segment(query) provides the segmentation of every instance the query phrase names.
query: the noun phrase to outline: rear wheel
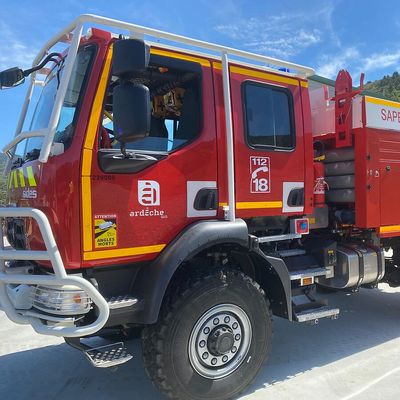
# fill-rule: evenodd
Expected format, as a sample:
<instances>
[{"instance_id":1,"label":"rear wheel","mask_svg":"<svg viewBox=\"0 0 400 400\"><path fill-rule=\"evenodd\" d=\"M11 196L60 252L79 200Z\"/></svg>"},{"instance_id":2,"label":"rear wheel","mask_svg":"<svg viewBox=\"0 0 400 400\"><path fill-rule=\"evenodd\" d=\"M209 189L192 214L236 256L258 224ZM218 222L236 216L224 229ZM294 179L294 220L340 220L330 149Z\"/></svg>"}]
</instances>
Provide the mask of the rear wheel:
<instances>
[{"instance_id":1,"label":"rear wheel","mask_svg":"<svg viewBox=\"0 0 400 400\"><path fill-rule=\"evenodd\" d=\"M158 323L144 329L142 338L144 363L151 380L171 399L229 399L235 397L254 380L269 350L272 333L272 325L268 303L260 287L244 274L235 271L214 271L189 279L173 293L169 295L163 305Z\"/></svg>"}]
</instances>

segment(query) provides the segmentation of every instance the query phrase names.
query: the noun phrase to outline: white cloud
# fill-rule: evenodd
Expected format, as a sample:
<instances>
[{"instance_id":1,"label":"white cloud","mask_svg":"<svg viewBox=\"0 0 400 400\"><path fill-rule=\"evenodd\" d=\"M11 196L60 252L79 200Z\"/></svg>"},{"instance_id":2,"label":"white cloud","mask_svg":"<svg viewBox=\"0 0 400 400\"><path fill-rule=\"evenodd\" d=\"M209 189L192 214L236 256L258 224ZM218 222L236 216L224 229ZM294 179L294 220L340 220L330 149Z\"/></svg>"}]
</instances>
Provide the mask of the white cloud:
<instances>
[{"instance_id":1,"label":"white cloud","mask_svg":"<svg viewBox=\"0 0 400 400\"><path fill-rule=\"evenodd\" d=\"M359 59L360 55L358 50L354 47L350 47L345 49L338 53L334 55L326 55L322 56L318 64L317 63L316 73L324 77L331 78L335 78L340 69L349 69L349 66L355 61Z\"/></svg>"},{"instance_id":2,"label":"white cloud","mask_svg":"<svg viewBox=\"0 0 400 400\"><path fill-rule=\"evenodd\" d=\"M284 13L277 15L269 15L247 19L246 18L234 16L228 24L220 24L215 27L216 31L238 42L238 46L242 47L254 52L262 53L278 57L287 58L298 54L304 50L327 39L339 47L340 41L333 29L331 20L334 7L330 2L318 10L311 12Z\"/></svg>"},{"instance_id":3,"label":"white cloud","mask_svg":"<svg viewBox=\"0 0 400 400\"><path fill-rule=\"evenodd\" d=\"M387 68L388 67L393 67L398 68L400 64L400 49L392 53L388 52L376 53L364 59L361 67L364 71L368 71Z\"/></svg>"},{"instance_id":4,"label":"white cloud","mask_svg":"<svg viewBox=\"0 0 400 400\"><path fill-rule=\"evenodd\" d=\"M1 39L0 44L0 70L2 70L16 66L23 68L27 68L31 66L33 60L37 54L37 50L33 48L19 39L15 32L12 31L8 25L3 22L0 22L0 35Z\"/></svg>"},{"instance_id":5,"label":"white cloud","mask_svg":"<svg viewBox=\"0 0 400 400\"><path fill-rule=\"evenodd\" d=\"M340 69L348 69L353 76L357 76L362 72L368 73L369 72L386 69L393 66L393 70L398 70L400 67L400 49L391 52L385 51L381 53L375 53L364 57L356 47L349 47L336 54L325 55L321 57L316 69L316 74L329 78L335 78Z\"/></svg>"},{"instance_id":6,"label":"white cloud","mask_svg":"<svg viewBox=\"0 0 400 400\"><path fill-rule=\"evenodd\" d=\"M321 41L321 31L316 27L305 28L303 23L304 21L304 16L299 14L282 14L277 16L271 16L268 18L251 18L247 20L241 19L228 24L216 25L215 30L236 41L240 41L243 47L255 52L267 53L273 56L284 57L288 57L297 54L306 48Z\"/></svg>"}]
</instances>

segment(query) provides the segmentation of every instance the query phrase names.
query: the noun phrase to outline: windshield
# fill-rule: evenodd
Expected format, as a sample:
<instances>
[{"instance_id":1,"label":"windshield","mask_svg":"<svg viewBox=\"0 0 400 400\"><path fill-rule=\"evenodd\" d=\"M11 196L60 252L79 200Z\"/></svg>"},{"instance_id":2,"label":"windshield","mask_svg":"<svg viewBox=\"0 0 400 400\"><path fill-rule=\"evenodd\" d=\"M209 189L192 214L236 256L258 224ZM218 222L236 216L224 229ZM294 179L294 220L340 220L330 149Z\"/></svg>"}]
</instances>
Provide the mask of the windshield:
<instances>
[{"instance_id":1,"label":"windshield","mask_svg":"<svg viewBox=\"0 0 400 400\"><path fill-rule=\"evenodd\" d=\"M77 115L82 96L84 86L94 52L94 46L88 46L79 51L73 67L71 78L69 82L64 102L61 111L59 120L54 138L54 142L63 143L65 149L69 146L73 136ZM55 67L47 79L41 94L34 113L30 127L30 131L44 129L48 127L55 99L63 71L63 65ZM34 137L23 142L25 147L23 151L16 152L23 161L29 161L38 157L42 144L43 138L39 137Z\"/></svg>"}]
</instances>

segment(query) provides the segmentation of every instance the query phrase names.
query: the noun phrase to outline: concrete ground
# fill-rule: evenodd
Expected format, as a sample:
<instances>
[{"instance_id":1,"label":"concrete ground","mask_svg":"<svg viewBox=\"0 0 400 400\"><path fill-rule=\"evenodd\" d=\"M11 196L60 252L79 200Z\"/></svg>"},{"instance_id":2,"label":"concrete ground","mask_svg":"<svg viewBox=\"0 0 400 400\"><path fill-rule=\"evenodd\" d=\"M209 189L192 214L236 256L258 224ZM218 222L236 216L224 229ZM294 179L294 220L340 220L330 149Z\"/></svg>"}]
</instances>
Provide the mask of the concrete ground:
<instances>
[{"instance_id":1,"label":"concrete ground","mask_svg":"<svg viewBox=\"0 0 400 400\"><path fill-rule=\"evenodd\" d=\"M334 293L328 295L330 304L341 307L341 318L336 321L326 320L315 326L295 324L276 318L274 322L274 335L272 351L268 360L255 382L240 399L253 400L269 399L278 400L300 399L315 400L396 400L400 398L400 288L394 290L383 284L376 290L363 289L358 294ZM163 399L148 380L142 367L139 340L133 340L127 344L136 358L114 371L93 368L79 352L69 347L59 339L38 335L29 327L15 325L8 321L0 310L0 399L58 400L109 399Z\"/></svg>"}]
</instances>

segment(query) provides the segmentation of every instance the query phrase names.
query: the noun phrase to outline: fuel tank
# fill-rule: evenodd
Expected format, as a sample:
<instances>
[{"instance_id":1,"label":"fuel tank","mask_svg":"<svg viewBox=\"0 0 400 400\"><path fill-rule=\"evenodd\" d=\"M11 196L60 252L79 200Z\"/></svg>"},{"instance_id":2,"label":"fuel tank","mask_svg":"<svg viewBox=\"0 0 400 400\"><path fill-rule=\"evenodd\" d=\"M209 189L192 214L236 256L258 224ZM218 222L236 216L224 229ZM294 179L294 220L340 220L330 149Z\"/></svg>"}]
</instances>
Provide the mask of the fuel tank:
<instances>
[{"instance_id":1,"label":"fuel tank","mask_svg":"<svg viewBox=\"0 0 400 400\"><path fill-rule=\"evenodd\" d=\"M337 245L337 262L334 268L334 275L331 279L322 278L318 278L317 283L322 286L328 287L334 289L340 289L357 288L363 285L374 284L381 280L385 271L385 263L383 251L381 249L363 245L355 244Z\"/></svg>"}]
</instances>

